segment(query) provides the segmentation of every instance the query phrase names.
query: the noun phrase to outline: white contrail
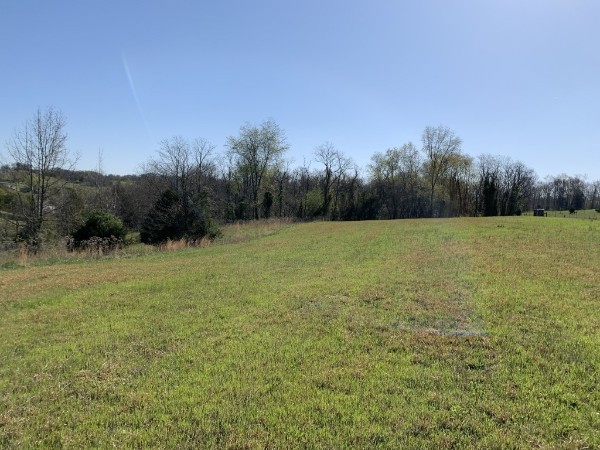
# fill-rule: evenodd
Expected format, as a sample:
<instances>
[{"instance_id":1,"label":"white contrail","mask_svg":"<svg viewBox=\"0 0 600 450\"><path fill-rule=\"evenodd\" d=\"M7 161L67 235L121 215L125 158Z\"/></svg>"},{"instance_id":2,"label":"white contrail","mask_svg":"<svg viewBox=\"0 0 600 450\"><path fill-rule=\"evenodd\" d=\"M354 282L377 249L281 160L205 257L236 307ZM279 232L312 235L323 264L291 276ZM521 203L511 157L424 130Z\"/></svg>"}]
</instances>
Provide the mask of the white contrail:
<instances>
[{"instance_id":1,"label":"white contrail","mask_svg":"<svg viewBox=\"0 0 600 450\"><path fill-rule=\"evenodd\" d=\"M147 121L139 100L135 86L124 51L121 53L123 65L128 82L135 102L139 113L141 118L143 122L149 137L151 138L150 128Z\"/></svg>"}]
</instances>

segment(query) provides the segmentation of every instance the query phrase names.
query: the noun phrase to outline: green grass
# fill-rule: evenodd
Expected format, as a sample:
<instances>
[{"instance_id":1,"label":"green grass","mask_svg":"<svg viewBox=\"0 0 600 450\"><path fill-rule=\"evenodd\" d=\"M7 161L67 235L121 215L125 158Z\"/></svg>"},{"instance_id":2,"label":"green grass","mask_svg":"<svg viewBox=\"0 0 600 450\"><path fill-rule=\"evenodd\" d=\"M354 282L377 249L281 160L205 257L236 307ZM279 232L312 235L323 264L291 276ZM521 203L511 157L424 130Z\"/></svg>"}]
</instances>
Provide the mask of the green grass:
<instances>
[{"instance_id":1,"label":"green grass","mask_svg":"<svg viewBox=\"0 0 600 450\"><path fill-rule=\"evenodd\" d=\"M567 210L560 211L550 210L546 211L547 217L558 218L571 218L593 220L600 220L600 213L593 209L586 210L580 210L576 211L576 214L572 214Z\"/></svg>"},{"instance_id":2,"label":"green grass","mask_svg":"<svg viewBox=\"0 0 600 450\"><path fill-rule=\"evenodd\" d=\"M42 447L313 448L600 448L600 250L600 221L525 217L511 218L385 221L353 223L316 223L281 227L272 232L237 230L241 242L126 259L109 259L6 270L0 273L0 448Z\"/></svg>"}]
</instances>

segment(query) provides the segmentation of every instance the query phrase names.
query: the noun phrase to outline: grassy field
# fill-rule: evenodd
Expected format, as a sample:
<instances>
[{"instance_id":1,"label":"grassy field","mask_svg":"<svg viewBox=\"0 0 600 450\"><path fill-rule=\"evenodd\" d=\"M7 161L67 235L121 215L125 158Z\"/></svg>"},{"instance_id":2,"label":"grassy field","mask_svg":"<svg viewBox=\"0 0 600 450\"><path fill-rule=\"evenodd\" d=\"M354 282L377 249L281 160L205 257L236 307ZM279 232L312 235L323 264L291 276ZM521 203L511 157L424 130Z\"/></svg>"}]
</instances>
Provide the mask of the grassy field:
<instances>
[{"instance_id":1,"label":"grassy field","mask_svg":"<svg viewBox=\"0 0 600 450\"><path fill-rule=\"evenodd\" d=\"M599 448L600 439L600 221L521 217L301 224L253 234L242 229L240 242L172 252L158 252L134 258L112 258L0 270L0 447L135 448L157 447L198 448Z\"/></svg>"},{"instance_id":2,"label":"grassy field","mask_svg":"<svg viewBox=\"0 0 600 450\"><path fill-rule=\"evenodd\" d=\"M578 210L575 214L571 214L568 210L561 211L549 210L546 211L546 216L554 218L567 218L571 219L573 218L591 220L600 220L600 212L593 209L589 209L587 210Z\"/></svg>"}]
</instances>

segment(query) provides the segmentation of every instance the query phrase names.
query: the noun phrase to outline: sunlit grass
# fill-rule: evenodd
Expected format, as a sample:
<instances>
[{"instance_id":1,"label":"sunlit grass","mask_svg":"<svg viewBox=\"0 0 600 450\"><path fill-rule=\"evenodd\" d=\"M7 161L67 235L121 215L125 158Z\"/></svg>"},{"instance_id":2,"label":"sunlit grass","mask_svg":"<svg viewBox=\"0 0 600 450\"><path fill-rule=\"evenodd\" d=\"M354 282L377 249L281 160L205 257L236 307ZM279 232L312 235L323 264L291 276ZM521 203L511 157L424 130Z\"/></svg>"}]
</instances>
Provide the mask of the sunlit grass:
<instances>
[{"instance_id":1,"label":"sunlit grass","mask_svg":"<svg viewBox=\"0 0 600 450\"><path fill-rule=\"evenodd\" d=\"M597 311L600 298L600 221L524 217L520 218L428 220L349 223L316 223L251 230L250 224L229 230L228 244L155 253L135 258L111 258L11 269L0 273L0 447L98 447L341 448L345 447L426 448L592 448L600 446L600 318Z\"/></svg>"}]
</instances>

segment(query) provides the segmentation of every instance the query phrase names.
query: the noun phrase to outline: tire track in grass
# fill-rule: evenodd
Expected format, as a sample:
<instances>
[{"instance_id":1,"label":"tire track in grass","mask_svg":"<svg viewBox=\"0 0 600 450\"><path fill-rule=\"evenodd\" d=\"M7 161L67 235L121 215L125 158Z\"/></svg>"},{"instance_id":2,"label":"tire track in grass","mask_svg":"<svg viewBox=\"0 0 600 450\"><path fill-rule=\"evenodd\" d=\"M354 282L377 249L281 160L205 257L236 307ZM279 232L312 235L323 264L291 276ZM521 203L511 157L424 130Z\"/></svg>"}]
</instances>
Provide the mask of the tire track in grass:
<instances>
[{"instance_id":1,"label":"tire track in grass","mask_svg":"<svg viewBox=\"0 0 600 450\"><path fill-rule=\"evenodd\" d=\"M461 236L460 227L466 226L464 222L453 221L435 222L416 222L407 238L404 253L400 255L406 281L396 295L403 299L404 307L398 321L393 327L424 333L439 335L466 336L478 336L486 334L482 321L477 313L474 297L476 286L474 282L475 268L469 245Z\"/></svg>"}]
</instances>

